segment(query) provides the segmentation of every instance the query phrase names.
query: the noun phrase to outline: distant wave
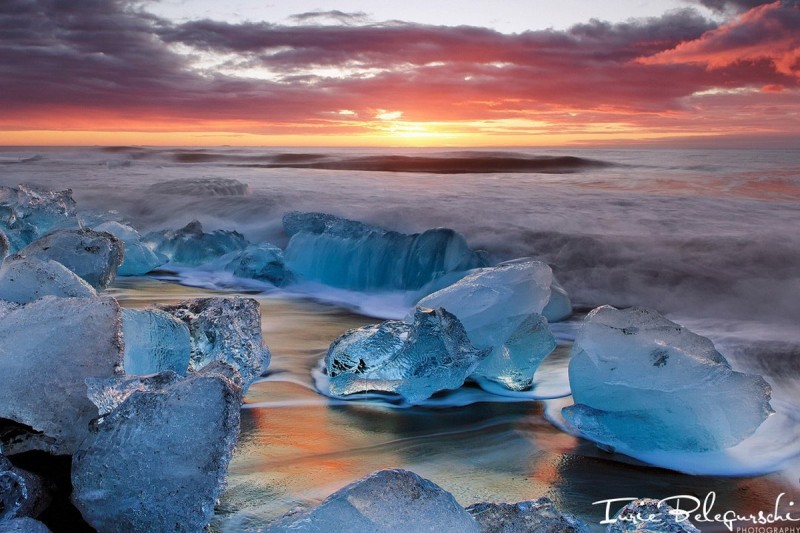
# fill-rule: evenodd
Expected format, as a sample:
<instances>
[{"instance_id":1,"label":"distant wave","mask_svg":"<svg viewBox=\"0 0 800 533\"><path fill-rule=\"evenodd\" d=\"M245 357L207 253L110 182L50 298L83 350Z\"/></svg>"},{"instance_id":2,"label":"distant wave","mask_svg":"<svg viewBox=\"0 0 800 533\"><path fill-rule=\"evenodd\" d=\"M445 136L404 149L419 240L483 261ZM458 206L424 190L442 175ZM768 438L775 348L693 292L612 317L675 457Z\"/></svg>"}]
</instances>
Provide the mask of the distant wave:
<instances>
[{"instance_id":1,"label":"distant wave","mask_svg":"<svg viewBox=\"0 0 800 533\"><path fill-rule=\"evenodd\" d=\"M448 174L479 173L549 173L558 174L579 172L588 169L615 166L610 162L573 156L533 156L512 152L467 151L442 153L427 155L396 155L392 154L364 155L325 153L260 152L253 150L191 148L177 149L165 149L116 146L101 148L103 152L126 155L132 159L138 160L142 159L182 164L218 164L228 166L267 168L292 168L358 171Z\"/></svg>"}]
</instances>

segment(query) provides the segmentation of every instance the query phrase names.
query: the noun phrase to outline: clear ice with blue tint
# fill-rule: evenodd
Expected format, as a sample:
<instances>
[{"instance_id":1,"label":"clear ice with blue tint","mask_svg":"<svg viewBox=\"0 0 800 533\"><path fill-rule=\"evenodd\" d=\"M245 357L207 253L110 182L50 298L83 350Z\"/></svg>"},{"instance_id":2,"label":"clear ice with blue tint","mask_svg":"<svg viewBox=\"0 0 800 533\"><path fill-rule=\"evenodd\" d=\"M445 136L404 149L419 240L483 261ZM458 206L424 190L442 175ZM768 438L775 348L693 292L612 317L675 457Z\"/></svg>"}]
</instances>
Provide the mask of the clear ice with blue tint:
<instances>
[{"instance_id":1,"label":"clear ice with blue tint","mask_svg":"<svg viewBox=\"0 0 800 533\"><path fill-rule=\"evenodd\" d=\"M132 227L116 221L106 221L94 227L95 231L108 232L124 242L125 250L124 259L118 270L117 274L121 276L132 276L143 275L166 263L169 259L164 255L153 251L142 242L141 235Z\"/></svg>"},{"instance_id":2,"label":"clear ice with blue tint","mask_svg":"<svg viewBox=\"0 0 800 533\"><path fill-rule=\"evenodd\" d=\"M330 379L330 393L337 396L346 396L361 392L374 391L397 393L412 404L421 402L440 390L459 388L486 355L486 351L480 351L473 347L462 325L455 316L443 309L419 309L406 321L390 320L377 325L368 326L348 331L331 344L325 359L326 371Z\"/></svg>"},{"instance_id":3,"label":"clear ice with blue tint","mask_svg":"<svg viewBox=\"0 0 800 533\"><path fill-rule=\"evenodd\" d=\"M147 375L169 370L185 376L189 366L191 350L190 334L187 325L165 311L154 309L137 310L125 308L121 310L124 347L124 370L127 375Z\"/></svg>"},{"instance_id":4,"label":"clear ice with blue tint","mask_svg":"<svg viewBox=\"0 0 800 533\"><path fill-rule=\"evenodd\" d=\"M564 408L561 414L583 436L607 448L623 450L676 450L698 452L730 448L753 434L772 411L770 404L771 388L762 377L734 371L710 340L694 333L651 310L640 308L620 310L604 305L592 311L586 318L573 346L569 370L569 378L575 405Z\"/></svg>"},{"instance_id":5,"label":"clear ice with blue tint","mask_svg":"<svg viewBox=\"0 0 800 533\"><path fill-rule=\"evenodd\" d=\"M544 497L532 500L513 503L503 503L483 502L470 505L466 509L478 523L483 532L500 533L516 533L525 532L548 533L589 533L589 526L572 515L561 513L550 499Z\"/></svg>"},{"instance_id":6,"label":"clear ice with blue tint","mask_svg":"<svg viewBox=\"0 0 800 533\"><path fill-rule=\"evenodd\" d=\"M550 268L547 264L530 259L521 259L486 268L474 270L457 282L420 300L417 305L424 308L443 308L454 314L462 323L473 345L478 348L489 350L489 354L476 369L475 374L497 382L513 390L522 390L530 387L536 370L543 360L556 347L556 342L542 313L550 298L553 276Z\"/></svg>"},{"instance_id":7,"label":"clear ice with blue tint","mask_svg":"<svg viewBox=\"0 0 800 533\"><path fill-rule=\"evenodd\" d=\"M277 286L283 286L291 282L293 278L284 265L284 255L281 249L271 244L265 243L256 245L249 245L244 251L231 253L224 269L231 272L238 277L266 281Z\"/></svg>"},{"instance_id":8,"label":"clear ice with blue tint","mask_svg":"<svg viewBox=\"0 0 800 533\"><path fill-rule=\"evenodd\" d=\"M178 230L166 230L148 233L141 239L144 244L156 252L165 255L175 265L197 266L208 263L228 253L244 250L249 244L243 235L235 231L219 230L205 233L200 222L195 220Z\"/></svg>"},{"instance_id":9,"label":"clear ice with blue tint","mask_svg":"<svg viewBox=\"0 0 800 533\"><path fill-rule=\"evenodd\" d=\"M73 228L78 227L78 221L76 204L72 197L72 190L58 191L47 191L28 185L20 185L16 188L0 186L0 228L6 235L10 243L9 252L13 253L23 248L38 238L55 229Z\"/></svg>"},{"instance_id":10,"label":"clear ice with blue tint","mask_svg":"<svg viewBox=\"0 0 800 533\"><path fill-rule=\"evenodd\" d=\"M4 260L0 266L0 299L21 304L29 303L44 296L49 295L60 297L96 297L96 290L76 274L57 261L13 256Z\"/></svg>"},{"instance_id":11,"label":"clear ice with blue tint","mask_svg":"<svg viewBox=\"0 0 800 533\"><path fill-rule=\"evenodd\" d=\"M446 274L486 266L488 262L485 253L471 250L462 235L450 229L443 228L431 229L419 234L404 234L322 213L303 213L293 212L285 215L283 221L285 230L290 239L285 252L286 265L299 279L319 282L334 287L360 291L415 290Z\"/></svg>"},{"instance_id":12,"label":"clear ice with blue tint","mask_svg":"<svg viewBox=\"0 0 800 533\"><path fill-rule=\"evenodd\" d=\"M326 533L336 531L417 533L425 531L444 533L477 533L481 531L477 523L458 503L452 495L434 483L409 471L397 469L378 471L343 488L330 496L317 507L309 511L292 513L270 524L265 531L269 533Z\"/></svg>"}]
</instances>

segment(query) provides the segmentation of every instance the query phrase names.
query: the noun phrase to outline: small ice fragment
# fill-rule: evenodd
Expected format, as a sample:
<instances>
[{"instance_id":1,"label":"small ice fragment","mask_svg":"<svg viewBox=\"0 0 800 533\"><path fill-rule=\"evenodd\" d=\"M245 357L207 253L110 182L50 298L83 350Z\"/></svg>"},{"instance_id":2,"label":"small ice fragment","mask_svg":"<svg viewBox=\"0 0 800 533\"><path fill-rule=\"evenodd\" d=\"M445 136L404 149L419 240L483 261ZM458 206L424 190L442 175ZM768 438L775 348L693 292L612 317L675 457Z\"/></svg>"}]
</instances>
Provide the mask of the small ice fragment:
<instances>
[{"instance_id":1,"label":"small ice fragment","mask_svg":"<svg viewBox=\"0 0 800 533\"><path fill-rule=\"evenodd\" d=\"M608 526L607 533L700 533L699 529L690 522L685 511L678 512L664 502L654 499L640 499L631 502L626 505L612 518L616 521Z\"/></svg>"},{"instance_id":2,"label":"small ice fragment","mask_svg":"<svg viewBox=\"0 0 800 533\"><path fill-rule=\"evenodd\" d=\"M93 421L88 435L74 455L72 467L73 500L87 522L98 530L107 532L203 531L213 515L215 502L222 491L227 468L239 431L241 390L228 380L216 374L207 376L203 372L175 381L174 374L163 379L163 386L154 386L132 392L120 405L104 416Z\"/></svg>"},{"instance_id":3,"label":"small ice fragment","mask_svg":"<svg viewBox=\"0 0 800 533\"><path fill-rule=\"evenodd\" d=\"M109 233L95 231L87 229L58 230L34 241L18 253L19 256L58 261L82 278L96 289L104 289L112 282L124 257L124 243Z\"/></svg>"},{"instance_id":4,"label":"small ice fragment","mask_svg":"<svg viewBox=\"0 0 800 533\"><path fill-rule=\"evenodd\" d=\"M231 252L244 250L248 245L247 240L239 233L235 231L216 230L209 233L204 232L201 223L196 219L177 231L167 230L149 233L142 238L142 242L156 252L165 255L172 262L179 265L194 266L202 265Z\"/></svg>"},{"instance_id":5,"label":"small ice fragment","mask_svg":"<svg viewBox=\"0 0 800 533\"><path fill-rule=\"evenodd\" d=\"M93 228L97 231L110 233L124 242L125 252L123 261L118 270L117 274L121 276L134 276L143 275L166 263L169 259L165 255L155 252L143 244L140 234L134 228L116 221L106 221Z\"/></svg>"},{"instance_id":6,"label":"small ice fragment","mask_svg":"<svg viewBox=\"0 0 800 533\"><path fill-rule=\"evenodd\" d=\"M258 302L251 298L232 297L230 298L204 298L184 301L176 304L159 306L159 308L184 322L188 327L191 340L191 356L189 369L196 372L215 360L223 361L234 367L241 374L246 388L268 368L271 353L263 343L261 332L261 314Z\"/></svg>"},{"instance_id":7,"label":"small ice fragment","mask_svg":"<svg viewBox=\"0 0 800 533\"><path fill-rule=\"evenodd\" d=\"M60 298L46 296L31 303L9 310L0 322L0 398L0 416L31 427L35 431L42 432L38 442L30 442L31 449L40 449L57 454L71 454L86 434L89 421L97 416L97 409L86 396L85 379L91 377L112 377L122 370L121 322L119 306L115 300L102 298Z\"/></svg>"},{"instance_id":8,"label":"small ice fragment","mask_svg":"<svg viewBox=\"0 0 800 533\"><path fill-rule=\"evenodd\" d=\"M283 221L286 233L291 237L285 252L286 266L300 279L315 281L338 288L367 291L390 290L416 290L436 279L454 271L464 271L489 264L484 253L471 250L462 235L450 229L443 228L431 229L419 234L408 235L327 214L291 212L285 215Z\"/></svg>"},{"instance_id":9,"label":"small ice fragment","mask_svg":"<svg viewBox=\"0 0 800 533\"><path fill-rule=\"evenodd\" d=\"M191 347L190 333L187 325L165 311L154 309L139 310L133 309L122 309L122 326L124 345L124 369L126 374L133 375L153 374L167 370L171 370L181 375L185 375L189 366Z\"/></svg>"},{"instance_id":10,"label":"small ice fragment","mask_svg":"<svg viewBox=\"0 0 800 533\"><path fill-rule=\"evenodd\" d=\"M456 315L464 326L471 341L477 348L490 350L489 356L482 361L474 374L500 383L512 390L522 390L531 386L534 374L541 362L557 345L545 318L540 314L550 298L550 288L553 281L551 268L544 263L530 259L522 259L472 271L459 281L420 300L417 305L426 308L442 307Z\"/></svg>"},{"instance_id":11,"label":"small ice fragment","mask_svg":"<svg viewBox=\"0 0 800 533\"><path fill-rule=\"evenodd\" d=\"M694 333L651 310L640 308L621 310L603 305L589 313L573 346L569 377L575 405L562 409L563 417L583 436L611 449L707 451L732 447L754 433L772 411L770 404L771 388L760 376L735 372L709 339Z\"/></svg>"},{"instance_id":12,"label":"small ice fragment","mask_svg":"<svg viewBox=\"0 0 800 533\"><path fill-rule=\"evenodd\" d=\"M317 507L309 511L289 514L266 527L266 533L308 533L387 531L399 533L416 533L424 531L433 531L441 533L477 533L481 530L471 516L458 504L453 496L434 483L406 470L381 470L349 485L331 495Z\"/></svg>"},{"instance_id":13,"label":"small ice fragment","mask_svg":"<svg viewBox=\"0 0 800 533\"><path fill-rule=\"evenodd\" d=\"M277 286L282 286L290 282L293 277L287 270L284 264L283 250L271 244L264 243L250 246L240 252L234 253L224 268L238 277L266 281Z\"/></svg>"},{"instance_id":14,"label":"small ice fragment","mask_svg":"<svg viewBox=\"0 0 800 533\"><path fill-rule=\"evenodd\" d=\"M21 304L29 303L43 296L48 295L60 297L96 297L96 292L92 286L62 264L53 260L41 260L34 257L13 256L4 260L0 266L0 299Z\"/></svg>"},{"instance_id":15,"label":"small ice fragment","mask_svg":"<svg viewBox=\"0 0 800 533\"><path fill-rule=\"evenodd\" d=\"M473 504L466 509L478 523L483 533L514 533L525 532L548 533L589 533L589 527L584 522L569 514L563 514L556 509L552 501L546 497L515 503L492 503L486 502Z\"/></svg>"},{"instance_id":16,"label":"small ice fragment","mask_svg":"<svg viewBox=\"0 0 800 533\"><path fill-rule=\"evenodd\" d=\"M459 321L455 316L443 309L419 309L406 321L386 321L381 324L350 330L332 343L325 358L326 371L330 379L330 393L343 396L366 391L380 391L401 394L409 403L418 403L440 390L459 388L486 355L486 351L480 351L474 348Z\"/></svg>"}]
</instances>

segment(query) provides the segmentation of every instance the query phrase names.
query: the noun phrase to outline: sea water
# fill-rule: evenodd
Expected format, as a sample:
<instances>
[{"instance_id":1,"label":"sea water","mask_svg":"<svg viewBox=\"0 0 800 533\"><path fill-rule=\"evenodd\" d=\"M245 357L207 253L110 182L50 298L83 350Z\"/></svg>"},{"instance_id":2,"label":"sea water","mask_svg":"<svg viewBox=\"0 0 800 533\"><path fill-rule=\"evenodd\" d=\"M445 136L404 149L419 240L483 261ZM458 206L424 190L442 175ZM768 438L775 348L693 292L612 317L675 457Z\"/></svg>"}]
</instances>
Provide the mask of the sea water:
<instances>
[{"instance_id":1,"label":"sea water","mask_svg":"<svg viewBox=\"0 0 800 533\"><path fill-rule=\"evenodd\" d=\"M597 525L603 517L604 505L591 503L612 498L715 494L717 511L770 512L781 492L800 498L800 329L800 154L794 151L517 149L506 151L388 150L122 147L116 148L4 148L0 154L0 185L31 183L54 189L71 188L81 210L109 211L141 232L179 228L197 218L207 230L236 230L252 241L286 246L280 218L288 211L322 211L407 233L448 226L464 234L471 248L487 250L494 262L530 255L549 263L577 307L576 317L553 328L560 344L538 372L534 391L527 394L491 394L471 385L412 408L378 398L349 403L320 395L318 365L331 341L350 328L406 314L408 295L393 293L363 295L307 283L289 290L236 279L228 273L205 269L178 269L159 277L120 278L111 290L123 305L135 307L218 293L248 293L261 303L263 335L273 354L269 375L250 389L243 412L241 437L214 527L225 532L256 526L299 505L312 505L348 483L382 467L405 467L439 484L465 505L481 500L516 501L548 495L562 509ZM648 461L672 470L657 469L599 449L559 429L559 408L569 403L566 370L570 345L583 313L600 304L649 306L713 341L736 370L762 374L774 388L772 405L777 412L745 447L711 458L653 455ZM721 524L703 524L703 531L725 530Z\"/></svg>"}]
</instances>

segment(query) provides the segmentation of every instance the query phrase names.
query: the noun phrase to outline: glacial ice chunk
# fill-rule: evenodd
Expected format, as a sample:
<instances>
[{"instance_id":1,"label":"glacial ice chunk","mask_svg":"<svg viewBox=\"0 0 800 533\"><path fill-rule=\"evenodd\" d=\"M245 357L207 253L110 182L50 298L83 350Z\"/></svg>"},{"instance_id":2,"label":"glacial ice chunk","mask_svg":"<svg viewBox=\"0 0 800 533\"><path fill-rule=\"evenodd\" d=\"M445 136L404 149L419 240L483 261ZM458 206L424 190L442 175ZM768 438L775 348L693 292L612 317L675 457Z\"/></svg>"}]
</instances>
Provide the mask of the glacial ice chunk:
<instances>
[{"instance_id":1,"label":"glacial ice chunk","mask_svg":"<svg viewBox=\"0 0 800 533\"><path fill-rule=\"evenodd\" d=\"M691 523L685 513L679 513L664 502L654 499L640 499L630 502L618 511L614 517L615 522L608 526L607 533L700 533L700 530Z\"/></svg>"},{"instance_id":2,"label":"glacial ice chunk","mask_svg":"<svg viewBox=\"0 0 800 533\"><path fill-rule=\"evenodd\" d=\"M426 308L442 307L454 314L462 323L473 345L478 348L489 350L489 354L476 369L475 374L496 381L513 390L521 390L531 386L535 371L543 360L557 345L545 318L540 314L550 298L550 287L553 281L551 268L544 263L530 259L523 259L503 263L495 267L476 269L457 282L420 300L417 305Z\"/></svg>"},{"instance_id":3,"label":"glacial ice chunk","mask_svg":"<svg viewBox=\"0 0 800 533\"><path fill-rule=\"evenodd\" d=\"M516 503L494 503L484 502L471 505L466 509L478 523L483 533L514 533L525 532L548 533L589 533L589 526L572 515L559 512L551 500L545 497Z\"/></svg>"},{"instance_id":4,"label":"glacial ice chunk","mask_svg":"<svg viewBox=\"0 0 800 533\"><path fill-rule=\"evenodd\" d=\"M208 233L204 232L201 223L195 220L178 230L166 230L149 233L143 237L142 242L156 252L165 255L172 262L179 265L194 266L202 265L231 252L244 250L248 245L247 240L239 233L235 231L218 230Z\"/></svg>"},{"instance_id":5,"label":"glacial ice chunk","mask_svg":"<svg viewBox=\"0 0 800 533\"><path fill-rule=\"evenodd\" d=\"M134 228L116 221L107 221L94 227L95 231L110 233L124 242L124 259L117 272L121 276L136 276L145 274L168 262L169 258L148 248L142 241L141 236Z\"/></svg>"},{"instance_id":6,"label":"glacial ice chunk","mask_svg":"<svg viewBox=\"0 0 800 533\"><path fill-rule=\"evenodd\" d=\"M569 378L575 405L564 408L562 413L567 422L578 430L581 435L604 446L616 449L705 451L731 448L752 434L772 411L770 404L771 388L762 377L734 371L708 338L696 334L650 310L641 308L618 310L608 305L594 310L588 315L574 344L569 369Z\"/></svg>"},{"instance_id":7,"label":"glacial ice chunk","mask_svg":"<svg viewBox=\"0 0 800 533\"><path fill-rule=\"evenodd\" d=\"M122 326L124 345L124 369L126 374L133 375L153 374L167 370L171 370L181 375L185 375L189 367L191 348L190 334L187 325L165 311L154 309L139 310L133 309L122 309Z\"/></svg>"},{"instance_id":8,"label":"glacial ice chunk","mask_svg":"<svg viewBox=\"0 0 800 533\"><path fill-rule=\"evenodd\" d=\"M0 533L51 533L50 529L42 523L34 519L27 517L23 517L2 521L0 521Z\"/></svg>"},{"instance_id":9,"label":"glacial ice chunk","mask_svg":"<svg viewBox=\"0 0 800 533\"><path fill-rule=\"evenodd\" d=\"M365 291L394 290L415 290L448 273L486 266L488 262L485 254L471 250L462 235L450 229L443 228L431 229L419 234L408 235L322 213L305 213L291 212L283 217L285 232L291 237L285 252L286 265L298 278L313 281L340 288Z\"/></svg>"},{"instance_id":10,"label":"glacial ice chunk","mask_svg":"<svg viewBox=\"0 0 800 533\"><path fill-rule=\"evenodd\" d=\"M58 230L34 241L18 253L19 256L37 258L43 260L54 260L59 262L82 278L93 287L98 290L106 288L114 279L124 256L124 243L109 233L92 231L88 229L77 229L75 230Z\"/></svg>"},{"instance_id":11,"label":"glacial ice chunk","mask_svg":"<svg viewBox=\"0 0 800 533\"><path fill-rule=\"evenodd\" d=\"M0 299L21 304L29 303L45 295L51 295L59 297L83 297L90 298L96 296L96 291L85 281L76 274L57 261L14 256L4 260L0 266Z\"/></svg>"},{"instance_id":12,"label":"glacial ice chunk","mask_svg":"<svg viewBox=\"0 0 800 533\"><path fill-rule=\"evenodd\" d=\"M222 361L234 367L242 376L245 389L267 369L270 361L270 353L267 347L263 344L261 332L261 314L258 302L251 298L232 297L230 298L204 298L184 301L176 304L159 306L159 308L184 322L188 327L191 340L191 354L189 366L190 371L198 371L213 361Z\"/></svg>"},{"instance_id":13,"label":"glacial ice chunk","mask_svg":"<svg viewBox=\"0 0 800 533\"><path fill-rule=\"evenodd\" d=\"M573 310L571 301L567 292L554 277L550 289L550 298L542 312L549 322L557 322L565 319L572 315Z\"/></svg>"},{"instance_id":14,"label":"glacial ice chunk","mask_svg":"<svg viewBox=\"0 0 800 533\"><path fill-rule=\"evenodd\" d=\"M87 396L98 409L99 416L103 416L113 411L135 392L144 392L157 391L176 383L182 379L180 375L172 371L167 370L156 374L137 376L118 376L110 378L86 378Z\"/></svg>"},{"instance_id":15,"label":"glacial ice chunk","mask_svg":"<svg viewBox=\"0 0 800 533\"><path fill-rule=\"evenodd\" d=\"M271 244L264 243L250 246L240 252L233 254L225 266L225 270L232 272L237 277L266 281L277 286L282 286L292 281L292 275L287 270L284 264L283 250Z\"/></svg>"},{"instance_id":16,"label":"glacial ice chunk","mask_svg":"<svg viewBox=\"0 0 800 533\"><path fill-rule=\"evenodd\" d=\"M330 496L317 507L309 511L290 514L271 524L266 528L266 533L326 533L334 531L370 532L377 531L390 531L398 533L416 533L426 531L434 531L442 533L477 533L481 530L471 516L458 504L453 496L437 485L408 470L380 470L349 485Z\"/></svg>"},{"instance_id":17,"label":"glacial ice chunk","mask_svg":"<svg viewBox=\"0 0 800 533\"><path fill-rule=\"evenodd\" d=\"M85 436L89 421L97 416L97 408L87 399L85 380L90 377L111 377L122 371L121 320L119 306L115 300L102 298L61 298L46 296L31 303L8 310L0 323L0 416L30 427L42 434L27 443L28 449L39 449L56 454L71 454ZM17 453L24 450L12 450L9 444L6 453Z\"/></svg>"},{"instance_id":18,"label":"glacial ice chunk","mask_svg":"<svg viewBox=\"0 0 800 533\"><path fill-rule=\"evenodd\" d=\"M332 343L325 358L326 371L330 379L330 392L335 395L343 396L366 391L380 391L400 394L410 403L418 403L441 390L459 388L487 354L474 348L458 319L444 309L417 309L413 316L405 321L390 320L378 325L368 326L348 331Z\"/></svg>"},{"instance_id":19,"label":"glacial ice chunk","mask_svg":"<svg viewBox=\"0 0 800 533\"><path fill-rule=\"evenodd\" d=\"M36 239L55 229L73 228L78 226L76 204L72 197L72 190L66 190L57 192L44 190L28 185L21 184L16 188L0 186L0 228L6 235L10 243L9 252L15 252L24 247Z\"/></svg>"},{"instance_id":20,"label":"glacial ice chunk","mask_svg":"<svg viewBox=\"0 0 800 533\"><path fill-rule=\"evenodd\" d=\"M27 488L23 478L13 471L9 464L5 469L1 463L4 460L0 459L0 524L4 521L16 517L18 511L23 505L28 497Z\"/></svg>"},{"instance_id":21,"label":"glacial ice chunk","mask_svg":"<svg viewBox=\"0 0 800 533\"><path fill-rule=\"evenodd\" d=\"M104 532L203 531L213 514L215 502L221 493L228 465L239 431L241 389L217 374L207 375L201 372L176 381L165 379L163 386L133 392L117 407L92 423L88 435L74 455L72 466L73 501L89 524Z\"/></svg>"}]
</instances>

